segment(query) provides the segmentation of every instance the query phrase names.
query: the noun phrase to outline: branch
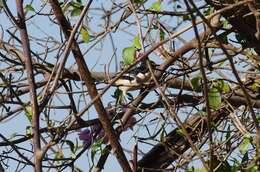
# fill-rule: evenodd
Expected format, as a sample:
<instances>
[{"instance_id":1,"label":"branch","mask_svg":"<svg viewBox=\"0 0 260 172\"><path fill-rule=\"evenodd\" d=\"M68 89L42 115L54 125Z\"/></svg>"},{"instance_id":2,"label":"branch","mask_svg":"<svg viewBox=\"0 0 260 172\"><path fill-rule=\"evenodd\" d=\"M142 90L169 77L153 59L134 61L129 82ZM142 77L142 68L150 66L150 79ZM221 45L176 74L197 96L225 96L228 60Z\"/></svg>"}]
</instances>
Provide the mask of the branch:
<instances>
[{"instance_id":1,"label":"branch","mask_svg":"<svg viewBox=\"0 0 260 172\"><path fill-rule=\"evenodd\" d=\"M32 62L32 60L30 52L30 47L28 35L26 27L24 11L23 10L23 1L21 0L17 0L16 2L18 15L18 19L17 23L18 23L17 27L19 28L21 37L21 41L23 46L23 52L25 59L25 64L30 91L31 102L32 112L32 129L34 134L33 141L34 153L35 171L37 172L41 172L42 170L42 161L41 163L42 157L40 141L40 134L39 129L40 123L40 119L39 117L40 115L38 107L37 98L36 87L34 77Z\"/></svg>"},{"instance_id":2,"label":"branch","mask_svg":"<svg viewBox=\"0 0 260 172\"><path fill-rule=\"evenodd\" d=\"M244 45L255 48L256 51L259 55L260 51L260 40L256 37L257 29L255 28L258 28L256 22L255 16L254 15L250 15L251 12L247 5L241 6L237 6L237 3L231 4L232 0L224 4L221 0L206 0L206 2L216 9L220 10L223 8L230 7L230 10L224 11L221 13L228 21L234 28L236 32L249 42ZM253 0L246 0L240 2L247 2L247 4L249 4L253 2Z\"/></svg>"},{"instance_id":3,"label":"branch","mask_svg":"<svg viewBox=\"0 0 260 172\"><path fill-rule=\"evenodd\" d=\"M181 155L190 148L190 145L188 141L184 136L180 134L180 128L177 128L172 131L165 137L163 141L154 146L148 153L144 155L142 159L138 161L139 172L143 170L147 171L154 171L157 169L162 169L166 168ZM197 114L188 119L185 125L186 130L188 131L193 143L197 142L201 138L208 132L208 127L205 125L203 125L207 122L207 118L202 117L202 116ZM230 113L227 109L222 109L222 110L215 112L211 114L212 119L211 117L213 123L217 123L222 119Z\"/></svg>"},{"instance_id":4,"label":"branch","mask_svg":"<svg viewBox=\"0 0 260 172\"><path fill-rule=\"evenodd\" d=\"M74 37L74 35L70 35L71 33L70 34L71 27L69 23L66 19L59 5L59 2L55 0L50 0L49 3L50 3L56 17L56 18L60 25L67 39L71 41L72 45L72 52L79 68L79 71L86 86L90 95L91 99L94 99L98 94L94 81L91 76L91 74L85 62L82 54L78 45L76 41L73 37ZM105 132L108 137L110 143L123 170L126 171L131 171L131 169L125 156L122 148L119 142L114 130L111 125L111 123L107 115L107 113L102 103L100 98L99 97L95 103L94 101L94 105L98 114L100 121ZM93 0L90 0L86 8L83 8L87 10L90 5L92 1ZM85 13L83 9L82 14ZM80 16L83 19L82 15Z\"/></svg>"}]
</instances>

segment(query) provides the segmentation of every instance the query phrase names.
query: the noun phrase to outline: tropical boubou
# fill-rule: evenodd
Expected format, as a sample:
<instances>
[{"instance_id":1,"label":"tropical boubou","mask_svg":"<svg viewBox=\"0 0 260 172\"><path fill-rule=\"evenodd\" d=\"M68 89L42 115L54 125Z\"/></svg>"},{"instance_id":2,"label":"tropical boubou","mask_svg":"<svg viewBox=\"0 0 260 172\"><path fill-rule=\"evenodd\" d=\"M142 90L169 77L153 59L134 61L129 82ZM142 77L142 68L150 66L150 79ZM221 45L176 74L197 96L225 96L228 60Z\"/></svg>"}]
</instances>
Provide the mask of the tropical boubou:
<instances>
[{"instance_id":1,"label":"tropical boubou","mask_svg":"<svg viewBox=\"0 0 260 172\"><path fill-rule=\"evenodd\" d=\"M145 61L141 61L140 64L129 71L121 76L115 83L114 85L116 86L122 91L123 95L126 95L126 92L140 89L146 85L148 85L151 77L151 74ZM152 61L150 59L150 63L153 71L155 70L157 65Z\"/></svg>"}]
</instances>

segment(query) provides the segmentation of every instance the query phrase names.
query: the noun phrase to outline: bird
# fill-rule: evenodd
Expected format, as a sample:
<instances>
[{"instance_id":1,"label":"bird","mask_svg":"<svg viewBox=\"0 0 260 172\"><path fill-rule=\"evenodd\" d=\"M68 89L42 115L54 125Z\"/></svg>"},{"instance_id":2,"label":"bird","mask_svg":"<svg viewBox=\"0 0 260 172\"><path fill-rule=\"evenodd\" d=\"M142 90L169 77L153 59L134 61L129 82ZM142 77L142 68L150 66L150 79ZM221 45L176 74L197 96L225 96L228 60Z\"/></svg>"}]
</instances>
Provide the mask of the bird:
<instances>
[{"instance_id":1,"label":"bird","mask_svg":"<svg viewBox=\"0 0 260 172\"><path fill-rule=\"evenodd\" d=\"M132 91L137 90L143 87L148 84L151 77L151 74L146 63L147 62L141 62L141 64L124 74L116 81L115 81L114 85L118 87L119 90L121 90L123 95L126 95L128 91ZM157 64L154 62L150 60L150 63L153 70L156 69Z\"/></svg>"}]
</instances>

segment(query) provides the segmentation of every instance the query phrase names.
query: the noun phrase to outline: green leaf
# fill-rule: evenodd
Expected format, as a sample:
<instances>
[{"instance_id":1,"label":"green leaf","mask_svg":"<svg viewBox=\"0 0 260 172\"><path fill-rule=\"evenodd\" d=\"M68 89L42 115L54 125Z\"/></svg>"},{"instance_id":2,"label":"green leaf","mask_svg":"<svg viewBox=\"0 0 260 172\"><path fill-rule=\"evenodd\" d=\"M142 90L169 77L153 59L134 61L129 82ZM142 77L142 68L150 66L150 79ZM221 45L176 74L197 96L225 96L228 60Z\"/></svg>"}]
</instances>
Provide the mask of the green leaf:
<instances>
[{"instance_id":1,"label":"green leaf","mask_svg":"<svg viewBox=\"0 0 260 172\"><path fill-rule=\"evenodd\" d=\"M230 125L228 125L226 136L226 140L227 140L225 147L226 147L226 152L228 153L231 149L232 143L231 142L231 138L230 140L231 134Z\"/></svg>"},{"instance_id":2,"label":"green leaf","mask_svg":"<svg viewBox=\"0 0 260 172\"><path fill-rule=\"evenodd\" d=\"M81 35L84 42L87 43L90 41L90 36L88 31L85 27L81 27L80 32Z\"/></svg>"},{"instance_id":3,"label":"green leaf","mask_svg":"<svg viewBox=\"0 0 260 172\"><path fill-rule=\"evenodd\" d=\"M79 16L81 13L82 9L76 8L74 8L71 12L71 16L76 17L74 16Z\"/></svg>"},{"instance_id":4,"label":"green leaf","mask_svg":"<svg viewBox=\"0 0 260 172\"><path fill-rule=\"evenodd\" d=\"M165 128L162 128L162 132L160 134L160 141L163 142L165 141L165 137L166 133Z\"/></svg>"},{"instance_id":5,"label":"green leaf","mask_svg":"<svg viewBox=\"0 0 260 172\"><path fill-rule=\"evenodd\" d=\"M94 146L95 148L95 146L99 148L101 151L102 147L102 144L104 144L104 139L102 138L100 139L99 139L93 144Z\"/></svg>"},{"instance_id":6,"label":"green leaf","mask_svg":"<svg viewBox=\"0 0 260 172\"><path fill-rule=\"evenodd\" d=\"M163 41L165 38L165 33L161 28L160 30L160 41Z\"/></svg>"},{"instance_id":7,"label":"green leaf","mask_svg":"<svg viewBox=\"0 0 260 172\"><path fill-rule=\"evenodd\" d=\"M33 134L32 127L31 126L27 126L26 129L26 134L27 138L28 136L32 136Z\"/></svg>"},{"instance_id":8,"label":"green leaf","mask_svg":"<svg viewBox=\"0 0 260 172\"><path fill-rule=\"evenodd\" d=\"M211 88L209 91L209 96L208 94L209 98L208 96L209 100L209 104L210 108L214 109L215 110L219 109L221 106L221 96L219 90L216 88Z\"/></svg>"},{"instance_id":9,"label":"green leaf","mask_svg":"<svg viewBox=\"0 0 260 172\"><path fill-rule=\"evenodd\" d=\"M259 172L260 170L260 168L256 165L254 165L251 169L250 167L250 172Z\"/></svg>"},{"instance_id":10,"label":"green leaf","mask_svg":"<svg viewBox=\"0 0 260 172\"><path fill-rule=\"evenodd\" d=\"M259 88L260 90L260 81L258 80L254 82L251 87L253 91L257 92L258 90Z\"/></svg>"},{"instance_id":11,"label":"green leaf","mask_svg":"<svg viewBox=\"0 0 260 172\"><path fill-rule=\"evenodd\" d=\"M135 47L126 47L128 48L124 48L123 51L123 61L125 65L129 65L133 63L135 59L136 50Z\"/></svg>"},{"instance_id":12,"label":"green leaf","mask_svg":"<svg viewBox=\"0 0 260 172\"><path fill-rule=\"evenodd\" d=\"M93 165L94 163L94 159L97 152L94 148L92 151L91 149L91 161Z\"/></svg>"},{"instance_id":13,"label":"green leaf","mask_svg":"<svg viewBox=\"0 0 260 172\"><path fill-rule=\"evenodd\" d=\"M181 136L185 136L184 132L180 129L178 129L177 128L176 133Z\"/></svg>"},{"instance_id":14,"label":"green leaf","mask_svg":"<svg viewBox=\"0 0 260 172\"><path fill-rule=\"evenodd\" d=\"M56 159L60 159L64 157L64 155L62 151L58 151L55 156Z\"/></svg>"},{"instance_id":15,"label":"green leaf","mask_svg":"<svg viewBox=\"0 0 260 172\"><path fill-rule=\"evenodd\" d=\"M64 3L66 4L61 4L62 6L62 11L65 13L69 8L71 6L70 3Z\"/></svg>"},{"instance_id":16,"label":"green leaf","mask_svg":"<svg viewBox=\"0 0 260 172\"><path fill-rule=\"evenodd\" d=\"M26 106L25 109L25 114L30 122L32 122L32 117L33 115L31 106Z\"/></svg>"},{"instance_id":17,"label":"green leaf","mask_svg":"<svg viewBox=\"0 0 260 172\"><path fill-rule=\"evenodd\" d=\"M27 4L25 7L25 12L29 12L30 11L34 12L35 10L31 4Z\"/></svg>"},{"instance_id":18,"label":"green leaf","mask_svg":"<svg viewBox=\"0 0 260 172\"><path fill-rule=\"evenodd\" d=\"M206 112L202 111L199 111L195 114L201 116L202 117L206 117L207 116Z\"/></svg>"},{"instance_id":19,"label":"green leaf","mask_svg":"<svg viewBox=\"0 0 260 172\"><path fill-rule=\"evenodd\" d=\"M149 9L152 10L156 11L160 11L161 9L161 3L162 2L158 1L154 3L153 3Z\"/></svg>"},{"instance_id":20,"label":"green leaf","mask_svg":"<svg viewBox=\"0 0 260 172\"><path fill-rule=\"evenodd\" d=\"M258 122L260 122L260 114L257 114L256 117Z\"/></svg>"},{"instance_id":21,"label":"green leaf","mask_svg":"<svg viewBox=\"0 0 260 172\"><path fill-rule=\"evenodd\" d=\"M3 4L2 0L0 0L0 11L1 13L3 8Z\"/></svg>"},{"instance_id":22,"label":"green leaf","mask_svg":"<svg viewBox=\"0 0 260 172\"><path fill-rule=\"evenodd\" d=\"M223 28L228 29L229 28L229 24L228 20L224 20L223 24Z\"/></svg>"},{"instance_id":23,"label":"green leaf","mask_svg":"<svg viewBox=\"0 0 260 172\"><path fill-rule=\"evenodd\" d=\"M191 79L191 82L193 90L197 92L201 92L202 91L202 87L201 82L202 78L199 74L199 76L197 76Z\"/></svg>"},{"instance_id":24,"label":"green leaf","mask_svg":"<svg viewBox=\"0 0 260 172\"><path fill-rule=\"evenodd\" d=\"M101 152L102 155L105 155L109 153L110 151L111 150L107 147L105 147Z\"/></svg>"},{"instance_id":25,"label":"green leaf","mask_svg":"<svg viewBox=\"0 0 260 172\"><path fill-rule=\"evenodd\" d=\"M212 87L219 89L217 90L221 92L224 85L224 81L222 80L213 80Z\"/></svg>"},{"instance_id":26,"label":"green leaf","mask_svg":"<svg viewBox=\"0 0 260 172\"><path fill-rule=\"evenodd\" d=\"M102 144L104 143L103 139L100 139L96 141L96 142L92 144L91 149L91 160L93 164L94 162L94 158L96 154L98 151L102 151Z\"/></svg>"},{"instance_id":27,"label":"green leaf","mask_svg":"<svg viewBox=\"0 0 260 172\"><path fill-rule=\"evenodd\" d=\"M37 98L38 102L39 101L43 98L42 95L38 95Z\"/></svg>"},{"instance_id":28,"label":"green leaf","mask_svg":"<svg viewBox=\"0 0 260 172\"><path fill-rule=\"evenodd\" d=\"M78 156L76 154L72 152L70 155L71 158L74 159Z\"/></svg>"},{"instance_id":29,"label":"green leaf","mask_svg":"<svg viewBox=\"0 0 260 172\"><path fill-rule=\"evenodd\" d=\"M140 41L138 36L135 36L133 40L133 42L132 46L134 46L137 50L138 48L138 50L142 48L141 45Z\"/></svg>"},{"instance_id":30,"label":"green leaf","mask_svg":"<svg viewBox=\"0 0 260 172\"><path fill-rule=\"evenodd\" d=\"M214 81L213 82L213 87L218 89L220 93L221 92L226 93L230 92L230 88L229 85L222 80L216 80Z\"/></svg>"},{"instance_id":31,"label":"green leaf","mask_svg":"<svg viewBox=\"0 0 260 172\"><path fill-rule=\"evenodd\" d=\"M182 16L184 21L187 20L191 20L192 19L191 15L184 15Z\"/></svg>"},{"instance_id":32,"label":"green leaf","mask_svg":"<svg viewBox=\"0 0 260 172\"><path fill-rule=\"evenodd\" d=\"M230 86L226 83L224 83L222 90L223 93L229 93L231 91Z\"/></svg>"},{"instance_id":33,"label":"green leaf","mask_svg":"<svg viewBox=\"0 0 260 172\"><path fill-rule=\"evenodd\" d=\"M203 10L203 14L206 16L210 15L213 11L212 8L207 8L204 12Z\"/></svg>"},{"instance_id":34,"label":"green leaf","mask_svg":"<svg viewBox=\"0 0 260 172\"><path fill-rule=\"evenodd\" d=\"M244 135L242 143L239 145L239 150L241 154L245 154L248 150L248 149L250 142L250 134L245 134L247 135Z\"/></svg>"},{"instance_id":35,"label":"green leaf","mask_svg":"<svg viewBox=\"0 0 260 172\"><path fill-rule=\"evenodd\" d=\"M239 168L237 164L237 162L233 163L235 164L232 164L230 172L236 172L240 170L238 170Z\"/></svg>"},{"instance_id":36,"label":"green leaf","mask_svg":"<svg viewBox=\"0 0 260 172\"><path fill-rule=\"evenodd\" d=\"M73 2L69 2L70 6L74 8L79 8L83 9L83 7L82 2L72 1Z\"/></svg>"}]
</instances>

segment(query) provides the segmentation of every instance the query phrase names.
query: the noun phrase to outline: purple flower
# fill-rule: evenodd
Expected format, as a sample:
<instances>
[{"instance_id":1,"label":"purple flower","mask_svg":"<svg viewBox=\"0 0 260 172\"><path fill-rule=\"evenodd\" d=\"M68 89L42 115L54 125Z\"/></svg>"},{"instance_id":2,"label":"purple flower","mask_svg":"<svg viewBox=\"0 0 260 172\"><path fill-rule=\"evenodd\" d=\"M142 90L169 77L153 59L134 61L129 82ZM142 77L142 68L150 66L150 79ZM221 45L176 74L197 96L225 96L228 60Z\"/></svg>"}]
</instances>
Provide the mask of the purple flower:
<instances>
[{"instance_id":1,"label":"purple flower","mask_svg":"<svg viewBox=\"0 0 260 172\"><path fill-rule=\"evenodd\" d=\"M91 132L94 133L98 132L102 127L101 128L101 124L98 123L93 125L89 128L91 128Z\"/></svg>"},{"instance_id":2,"label":"purple flower","mask_svg":"<svg viewBox=\"0 0 260 172\"><path fill-rule=\"evenodd\" d=\"M91 127L91 131L94 137L95 134L96 136L96 140L101 139L103 138L105 143L106 141L107 143L107 138L105 137L105 133L103 129L100 124L96 124L98 125L94 125Z\"/></svg>"},{"instance_id":3,"label":"purple flower","mask_svg":"<svg viewBox=\"0 0 260 172\"><path fill-rule=\"evenodd\" d=\"M79 139L83 141L83 144L86 145L84 146L88 148L91 144L92 142L92 132L88 129L86 129L82 131L79 133Z\"/></svg>"},{"instance_id":4,"label":"purple flower","mask_svg":"<svg viewBox=\"0 0 260 172\"><path fill-rule=\"evenodd\" d=\"M86 148L89 148L93 142L94 141L99 140L97 139L101 139L103 138L106 143L109 140L105 137L105 133L100 124L96 124L91 127L91 129L85 129L79 133L79 139L83 141L83 145L84 144Z\"/></svg>"},{"instance_id":5,"label":"purple flower","mask_svg":"<svg viewBox=\"0 0 260 172\"><path fill-rule=\"evenodd\" d=\"M98 140L101 139L106 143L108 142L108 138L105 135L105 133L100 123L96 123L89 128L91 129L85 129L81 131L78 135L79 135L79 139L82 141L86 148L89 148L93 142ZM123 128L125 128L122 130L127 130L128 128L132 129L132 128L137 121L136 120L134 117L131 117L127 122ZM115 109L106 109L108 114L109 118L113 118L113 117L116 113Z\"/></svg>"},{"instance_id":6,"label":"purple flower","mask_svg":"<svg viewBox=\"0 0 260 172\"><path fill-rule=\"evenodd\" d=\"M98 135L97 139L99 139L103 138L104 143L107 143L108 141L108 139L105 135L105 131L102 129L101 129Z\"/></svg>"}]
</instances>

